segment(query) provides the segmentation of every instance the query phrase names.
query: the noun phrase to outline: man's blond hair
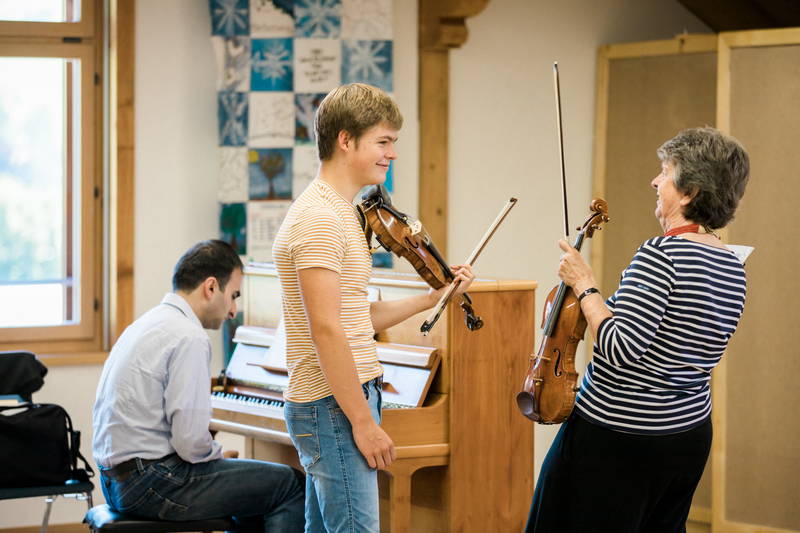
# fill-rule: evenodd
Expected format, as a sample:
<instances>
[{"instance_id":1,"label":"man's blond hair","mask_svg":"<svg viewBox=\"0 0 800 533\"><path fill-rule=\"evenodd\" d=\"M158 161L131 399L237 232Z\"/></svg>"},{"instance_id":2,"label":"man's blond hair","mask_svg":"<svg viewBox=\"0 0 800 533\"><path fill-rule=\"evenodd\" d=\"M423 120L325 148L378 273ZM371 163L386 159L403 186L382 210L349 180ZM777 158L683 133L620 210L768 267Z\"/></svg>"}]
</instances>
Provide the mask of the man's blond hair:
<instances>
[{"instance_id":1,"label":"man's blond hair","mask_svg":"<svg viewBox=\"0 0 800 533\"><path fill-rule=\"evenodd\" d=\"M369 128L383 123L398 131L402 126L403 118L395 102L389 95L379 88L361 83L353 83L338 87L327 94L316 113L314 124L320 161L328 160L333 156L339 132L346 131L357 141Z\"/></svg>"}]
</instances>

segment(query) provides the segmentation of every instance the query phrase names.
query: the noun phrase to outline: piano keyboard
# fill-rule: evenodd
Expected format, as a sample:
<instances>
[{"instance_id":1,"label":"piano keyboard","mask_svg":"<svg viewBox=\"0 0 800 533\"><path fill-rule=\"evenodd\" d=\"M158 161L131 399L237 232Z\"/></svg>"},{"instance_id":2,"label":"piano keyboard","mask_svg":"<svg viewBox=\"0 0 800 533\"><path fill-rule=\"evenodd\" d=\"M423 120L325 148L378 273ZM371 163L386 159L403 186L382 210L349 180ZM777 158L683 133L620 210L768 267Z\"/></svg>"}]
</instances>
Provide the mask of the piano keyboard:
<instances>
[{"instance_id":1,"label":"piano keyboard","mask_svg":"<svg viewBox=\"0 0 800 533\"><path fill-rule=\"evenodd\" d=\"M231 411L236 411L261 416L267 416L280 419L284 419L284 402L280 400L274 399L262 398L231 393L219 392L213 392L211 395L211 402L212 408Z\"/></svg>"}]
</instances>

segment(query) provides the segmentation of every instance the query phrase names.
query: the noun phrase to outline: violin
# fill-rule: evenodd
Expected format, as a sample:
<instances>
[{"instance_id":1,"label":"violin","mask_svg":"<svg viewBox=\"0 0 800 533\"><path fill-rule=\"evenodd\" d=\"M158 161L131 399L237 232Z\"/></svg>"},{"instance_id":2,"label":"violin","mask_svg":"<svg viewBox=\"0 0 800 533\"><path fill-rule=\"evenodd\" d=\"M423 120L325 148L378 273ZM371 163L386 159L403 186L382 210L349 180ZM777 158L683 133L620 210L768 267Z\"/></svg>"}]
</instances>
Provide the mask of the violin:
<instances>
[{"instance_id":1,"label":"violin","mask_svg":"<svg viewBox=\"0 0 800 533\"><path fill-rule=\"evenodd\" d=\"M419 220L414 220L393 207L389 193L383 185L375 185L368 188L362 196L362 202L356 205L371 252L378 247L372 247L372 236L385 249L409 261L416 271L433 289L437 290L451 284L454 279L453 273ZM471 332L480 329L483 325L483 320L475 314L471 298L467 293L462 293L460 307L464 313L466 326Z\"/></svg>"},{"instance_id":2,"label":"violin","mask_svg":"<svg viewBox=\"0 0 800 533\"><path fill-rule=\"evenodd\" d=\"M531 420L543 424L558 424L567 419L573 409L577 391L577 373L575 367L575 354L579 343L584 337L587 324L578 300L571 288L562 282L550 291L544 305L543 320L543 337L537 353L531 356L531 365L524 379L522 390L516 397L517 405L522 414ZM592 201L589 207L591 214L580 228L573 247L579 251L586 238L591 238L595 231L602 229L601 224L609 220L607 202L598 198Z\"/></svg>"},{"instance_id":3,"label":"violin","mask_svg":"<svg viewBox=\"0 0 800 533\"><path fill-rule=\"evenodd\" d=\"M543 337L537 353L532 355L530 367L524 379L522 389L516 396L517 406L525 417L542 424L557 424L567 419L573 409L578 388L576 384L578 375L575 369L575 355L579 342L583 339L587 324L577 297L563 281L550 291L544 305L543 318ZM566 179L558 63L554 61L553 73L563 205L564 236L568 238L569 232ZM591 238L596 230L602 229L601 224L609 220L607 203L603 199L595 198L590 205L591 214L580 228L574 246L579 251L585 238Z\"/></svg>"}]
</instances>

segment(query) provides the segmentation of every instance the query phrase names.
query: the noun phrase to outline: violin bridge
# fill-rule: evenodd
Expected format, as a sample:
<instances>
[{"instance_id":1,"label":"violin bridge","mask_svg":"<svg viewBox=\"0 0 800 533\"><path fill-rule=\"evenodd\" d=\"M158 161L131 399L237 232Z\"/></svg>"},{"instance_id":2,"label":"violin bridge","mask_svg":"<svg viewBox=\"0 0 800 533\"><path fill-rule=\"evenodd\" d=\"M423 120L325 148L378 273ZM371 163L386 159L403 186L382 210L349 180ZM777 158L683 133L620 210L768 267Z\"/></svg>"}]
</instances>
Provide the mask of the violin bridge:
<instances>
[{"instance_id":1,"label":"violin bridge","mask_svg":"<svg viewBox=\"0 0 800 533\"><path fill-rule=\"evenodd\" d=\"M420 221L416 220L410 223L409 224L409 228L411 232L411 235L415 235L419 234L422 230L422 225Z\"/></svg>"}]
</instances>

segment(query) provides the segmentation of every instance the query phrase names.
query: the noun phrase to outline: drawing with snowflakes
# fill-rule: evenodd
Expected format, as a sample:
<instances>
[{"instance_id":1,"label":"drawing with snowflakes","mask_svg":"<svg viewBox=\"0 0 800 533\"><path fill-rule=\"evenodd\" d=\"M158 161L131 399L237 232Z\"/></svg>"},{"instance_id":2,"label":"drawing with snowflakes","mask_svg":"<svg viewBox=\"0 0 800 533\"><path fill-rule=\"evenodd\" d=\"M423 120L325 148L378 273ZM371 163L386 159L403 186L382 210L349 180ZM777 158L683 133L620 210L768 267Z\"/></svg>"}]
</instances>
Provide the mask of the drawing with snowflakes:
<instances>
[{"instance_id":1,"label":"drawing with snowflakes","mask_svg":"<svg viewBox=\"0 0 800 533\"><path fill-rule=\"evenodd\" d=\"M249 0L210 0L210 9L212 20L212 34L225 36L244 35L250 35L249 6Z\"/></svg>"},{"instance_id":2,"label":"drawing with snowflakes","mask_svg":"<svg viewBox=\"0 0 800 533\"><path fill-rule=\"evenodd\" d=\"M251 39L251 91L293 91L293 40L289 38L282 39Z\"/></svg>"},{"instance_id":3,"label":"drawing with snowflakes","mask_svg":"<svg viewBox=\"0 0 800 533\"><path fill-rule=\"evenodd\" d=\"M342 70L341 75L342 83L350 83L361 82L376 86L388 92L392 92L392 41L376 41L342 40Z\"/></svg>"},{"instance_id":4,"label":"drawing with snowflakes","mask_svg":"<svg viewBox=\"0 0 800 533\"><path fill-rule=\"evenodd\" d=\"M341 30L341 14L342 4L341 0L296 0L294 10L296 25L296 37L325 38L339 38Z\"/></svg>"}]
</instances>

